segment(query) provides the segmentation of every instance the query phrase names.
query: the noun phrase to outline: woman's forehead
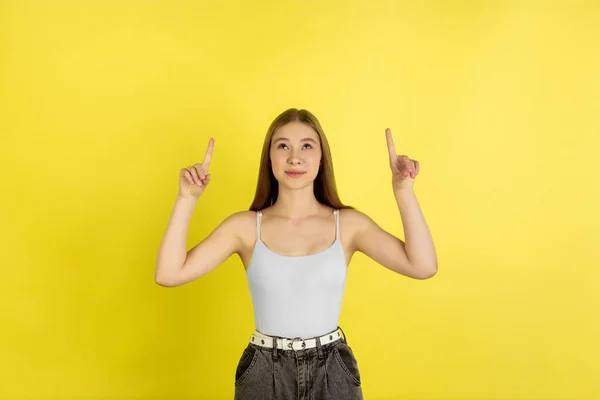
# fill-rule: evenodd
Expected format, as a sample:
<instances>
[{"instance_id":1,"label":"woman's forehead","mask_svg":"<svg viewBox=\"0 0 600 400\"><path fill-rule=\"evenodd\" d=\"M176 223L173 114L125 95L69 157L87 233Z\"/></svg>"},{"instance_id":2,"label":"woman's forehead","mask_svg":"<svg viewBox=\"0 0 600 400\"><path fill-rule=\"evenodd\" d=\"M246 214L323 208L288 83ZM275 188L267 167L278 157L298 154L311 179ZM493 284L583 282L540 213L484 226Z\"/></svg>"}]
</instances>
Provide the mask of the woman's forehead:
<instances>
[{"instance_id":1,"label":"woman's forehead","mask_svg":"<svg viewBox=\"0 0 600 400\"><path fill-rule=\"evenodd\" d=\"M304 138L311 138L314 140L318 141L319 137L317 133L313 128L303 123L295 122L293 123L289 123L277 129L272 138L273 140L281 138L286 138L289 140L300 140Z\"/></svg>"}]
</instances>

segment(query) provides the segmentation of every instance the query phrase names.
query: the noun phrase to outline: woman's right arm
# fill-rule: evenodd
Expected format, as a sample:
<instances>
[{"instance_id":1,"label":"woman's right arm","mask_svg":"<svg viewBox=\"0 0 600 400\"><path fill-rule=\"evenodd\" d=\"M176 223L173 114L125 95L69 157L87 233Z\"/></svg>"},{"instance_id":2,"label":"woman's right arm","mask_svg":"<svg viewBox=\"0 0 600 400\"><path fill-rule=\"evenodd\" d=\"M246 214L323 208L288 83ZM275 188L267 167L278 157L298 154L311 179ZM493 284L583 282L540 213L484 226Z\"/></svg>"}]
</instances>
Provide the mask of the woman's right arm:
<instances>
[{"instance_id":1,"label":"woman's right arm","mask_svg":"<svg viewBox=\"0 0 600 400\"><path fill-rule=\"evenodd\" d=\"M212 271L240 249L242 242L241 236L244 212L236 213L226 218L203 240L190 250L186 252L186 242L189 224L197 199L178 196L158 253L154 279L157 284L167 287L179 286L201 277Z\"/></svg>"},{"instance_id":2,"label":"woman's right arm","mask_svg":"<svg viewBox=\"0 0 600 400\"><path fill-rule=\"evenodd\" d=\"M240 249L242 241L240 235L243 230L239 227L243 220L244 212L237 213L227 218L208 236L188 252L186 250L186 242L190 220L197 202L210 182L209 169L214 147L214 139L210 138L203 162L181 169L179 176L179 189L176 202L158 252L154 277L156 283L162 286L169 287L182 285L200 277L211 271Z\"/></svg>"}]
</instances>

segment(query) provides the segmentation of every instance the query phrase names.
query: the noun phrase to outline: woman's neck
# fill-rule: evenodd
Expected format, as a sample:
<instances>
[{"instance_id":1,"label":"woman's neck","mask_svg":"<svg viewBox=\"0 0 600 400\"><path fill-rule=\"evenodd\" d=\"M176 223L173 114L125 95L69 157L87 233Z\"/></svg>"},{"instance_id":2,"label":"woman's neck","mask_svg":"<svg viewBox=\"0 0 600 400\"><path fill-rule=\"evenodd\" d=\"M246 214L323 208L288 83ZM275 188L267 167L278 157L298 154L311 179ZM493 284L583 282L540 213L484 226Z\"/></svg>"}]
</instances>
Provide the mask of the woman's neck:
<instances>
[{"instance_id":1,"label":"woman's neck","mask_svg":"<svg viewBox=\"0 0 600 400\"><path fill-rule=\"evenodd\" d=\"M276 203L269 208L272 213L290 219L290 220L301 219L321 213L328 207L318 202L311 188L310 192L302 190L286 191L280 191Z\"/></svg>"}]
</instances>

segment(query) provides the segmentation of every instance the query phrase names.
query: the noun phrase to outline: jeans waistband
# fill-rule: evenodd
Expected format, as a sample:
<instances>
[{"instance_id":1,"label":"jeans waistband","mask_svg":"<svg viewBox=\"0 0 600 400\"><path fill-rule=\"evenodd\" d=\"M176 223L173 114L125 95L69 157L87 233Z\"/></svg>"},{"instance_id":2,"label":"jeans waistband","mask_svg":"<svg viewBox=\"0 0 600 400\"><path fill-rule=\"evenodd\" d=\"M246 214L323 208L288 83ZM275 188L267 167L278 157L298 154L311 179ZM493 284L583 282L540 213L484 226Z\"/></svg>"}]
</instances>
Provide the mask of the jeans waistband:
<instances>
[{"instance_id":1,"label":"jeans waistband","mask_svg":"<svg viewBox=\"0 0 600 400\"><path fill-rule=\"evenodd\" d=\"M257 330L250 336L249 342L254 345L267 349L272 349L273 353L273 358L277 358L277 351L288 351L292 350L297 354L302 352L311 353L315 351L310 349L315 349L321 359L322 355L322 346L330 347L329 345L339 340L346 342L346 336L342 328L338 326L336 330L330 332L320 336L305 339L298 337L292 338L273 336L265 334Z\"/></svg>"}]
</instances>

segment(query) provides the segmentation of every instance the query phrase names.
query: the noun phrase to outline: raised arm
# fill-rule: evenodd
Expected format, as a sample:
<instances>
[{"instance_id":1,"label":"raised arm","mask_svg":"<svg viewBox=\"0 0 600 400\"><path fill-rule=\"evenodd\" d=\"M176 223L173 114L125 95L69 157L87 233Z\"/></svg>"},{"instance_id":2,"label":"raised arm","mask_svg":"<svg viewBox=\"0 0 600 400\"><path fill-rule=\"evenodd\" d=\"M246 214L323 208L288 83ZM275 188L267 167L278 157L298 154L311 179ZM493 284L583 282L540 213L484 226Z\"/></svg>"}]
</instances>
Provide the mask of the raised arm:
<instances>
[{"instance_id":1,"label":"raised arm","mask_svg":"<svg viewBox=\"0 0 600 400\"><path fill-rule=\"evenodd\" d=\"M235 214L227 218L207 237L188 252L186 248L186 242L189 225L194 208L210 181L209 169L214 146L214 141L211 137L203 162L181 169L179 176L179 191L177 195L176 202L158 252L154 277L156 283L167 287L178 286L204 275L214 269L239 249L240 239L237 232L237 222L241 219Z\"/></svg>"},{"instance_id":2,"label":"raised arm","mask_svg":"<svg viewBox=\"0 0 600 400\"><path fill-rule=\"evenodd\" d=\"M369 217L359 212L350 213L352 224L355 228L353 236L353 248L365 254L383 266L400 274L417 279L427 279L435 275L438 269L437 258L432 237L415 195L413 188L414 181L419 172L419 162L411 159L407 156L397 154L390 129L386 129L386 134L392 178L392 187L397 203L404 230L405 242L384 230Z\"/></svg>"}]
</instances>

